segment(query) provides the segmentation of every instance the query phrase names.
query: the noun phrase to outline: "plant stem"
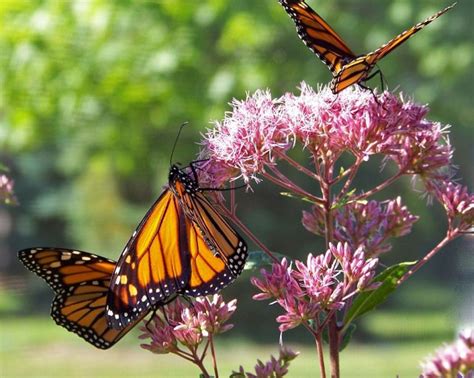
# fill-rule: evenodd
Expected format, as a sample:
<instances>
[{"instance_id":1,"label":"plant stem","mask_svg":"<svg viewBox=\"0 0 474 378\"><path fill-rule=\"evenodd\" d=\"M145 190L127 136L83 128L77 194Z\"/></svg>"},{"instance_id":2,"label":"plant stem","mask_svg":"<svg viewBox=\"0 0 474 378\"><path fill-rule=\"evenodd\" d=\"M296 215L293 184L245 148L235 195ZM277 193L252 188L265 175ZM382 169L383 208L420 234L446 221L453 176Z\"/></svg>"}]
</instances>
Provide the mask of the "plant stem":
<instances>
[{"instance_id":1,"label":"plant stem","mask_svg":"<svg viewBox=\"0 0 474 378\"><path fill-rule=\"evenodd\" d=\"M276 154L281 158L286 161L295 168L306 175L318 181L320 181L320 177L315 173L300 164L296 161L291 158L284 153L276 150Z\"/></svg>"},{"instance_id":2,"label":"plant stem","mask_svg":"<svg viewBox=\"0 0 474 378\"><path fill-rule=\"evenodd\" d=\"M213 365L215 376L215 378L219 378L218 370L217 366L217 362L214 345L212 335L209 335L209 339L211 350L212 357L213 361Z\"/></svg>"},{"instance_id":3,"label":"plant stem","mask_svg":"<svg viewBox=\"0 0 474 378\"><path fill-rule=\"evenodd\" d=\"M195 348L192 352L194 359L193 361L195 365L197 365L201 370L205 378L210 378L210 376L205 367L203 363L203 359L200 359L197 355L197 351Z\"/></svg>"},{"instance_id":4,"label":"plant stem","mask_svg":"<svg viewBox=\"0 0 474 378\"><path fill-rule=\"evenodd\" d=\"M313 328L307 323L303 322L304 327L312 334L315 340L316 348L318 356L321 374L321 378L326 378L326 371L324 359L324 353L322 340L320 332L315 332Z\"/></svg>"},{"instance_id":5,"label":"plant stem","mask_svg":"<svg viewBox=\"0 0 474 378\"><path fill-rule=\"evenodd\" d=\"M394 182L404 174L404 172L400 171L398 173L380 184L374 188L351 199L351 203L359 200L365 199L384 189L390 185Z\"/></svg>"},{"instance_id":6,"label":"plant stem","mask_svg":"<svg viewBox=\"0 0 474 378\"><path fill-rule=\"evenodd\" d=\"M340 378L339 353L339 332L337 324L337 317L335 313L330 320L328 328L329 332L329 346L330 350L331 370L331 378Z\"/></svg>"},{"instance_id":7,"label":"plant stem","mask_svg":"<svg viewBox=\"0 0 474 378\"><path fill-rule=\"evenodd\" d=\"M309 198L312 202L317 203L321 203L321 199L309 193L290 182L287 178L281 178L284 177L281 173L276 171L277 170L271 169L275 174L281 177L276 177L266 172L262 174L266 178L271 181L275 184L284 188L285 189L298 194L303 197Z\"/></svg>"},{"instance_id":8,"label":"plant stem","mask_svg":"<svg viewBox=\"0 0 474 378\"><path fill-rule=\"evenodd\" d=\"M424 265L440 250L449 242L455 238L460 235L458 228L453 230L449 230L444 238L427 254L420 260L397 281L397 286L401 285L404 282Z\"/></svg>"},{"instance_id":9,"label":"plant stem","mask_svg":"<svg viewBox=\"0 0 474 378\"><path fill-rule=\"evenodd\" d=\"M280 262L265 245L246 227L240 220L237 216L233 215L229 209L224 206L219 205L220 209L226 216L229 219L239 227L242 231L245 234L256 244L276 263Z\"/></svg>"},{"instance_id":10,"label":"plant stem","mask_svg":"<svg viewBox=\"0 0 474 378\"><path fill-rule=\"evenodd\" d=\"M332 209L331 186L333 171L333 164L329 162L325 162L323 171L324 173L321 183L321 190L324 203L325 219L325 234L326 248L329 248L329 244L333 241L333 218ZM331 378L339 378L340 374L339 357L339 332L337 324L337 313L330 316L328 327L329 331L329 346L331 366Z\"/></svg>"}]
</instances>

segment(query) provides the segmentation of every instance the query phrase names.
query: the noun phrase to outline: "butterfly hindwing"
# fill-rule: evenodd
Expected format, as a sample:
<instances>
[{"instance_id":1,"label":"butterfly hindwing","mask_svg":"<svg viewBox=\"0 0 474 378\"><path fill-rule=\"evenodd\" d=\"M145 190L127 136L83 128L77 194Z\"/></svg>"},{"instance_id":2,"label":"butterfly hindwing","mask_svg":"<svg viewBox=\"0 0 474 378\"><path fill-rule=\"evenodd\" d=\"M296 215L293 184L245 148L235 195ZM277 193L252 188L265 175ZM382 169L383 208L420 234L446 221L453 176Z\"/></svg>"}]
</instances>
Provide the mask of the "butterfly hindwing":
<instances>
[{"instance_id":1,"label":"butterfly hindwing","mask_svg":"<svg viewBox=\"0 0 474 378\"><path fill-rule=\"evenodd\" d=\"M108 325L105 313L106 298L108 293L111 275L115 267L115 262L106 258L85 252L60 248L34 248L22 250L18 254L20 261L29 269L44 279L53 289L56 293L52 303L51 315L57 324L76 334L91 344L101 349L108 349L124 336L139 320L120 331L113 329Z\"/></svg>"}]
</instances>

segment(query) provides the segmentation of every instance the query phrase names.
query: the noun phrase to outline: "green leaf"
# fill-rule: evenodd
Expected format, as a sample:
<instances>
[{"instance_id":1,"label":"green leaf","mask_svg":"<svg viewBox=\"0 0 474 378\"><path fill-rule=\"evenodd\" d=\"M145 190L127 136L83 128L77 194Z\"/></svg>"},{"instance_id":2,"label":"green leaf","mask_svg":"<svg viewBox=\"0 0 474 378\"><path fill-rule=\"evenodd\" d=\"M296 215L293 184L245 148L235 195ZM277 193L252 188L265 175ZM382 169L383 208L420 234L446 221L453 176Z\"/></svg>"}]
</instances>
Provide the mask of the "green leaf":
<instances>
[{"instance_id":1,"label":"green leaf","mask_svg":"<svg viewBox=\"0 0 474 378\"><path fill-rule=\"evenodd\" d=\"M340 345L339 346L339 351L340 351L344 350L349 343L352 338L352 336L354 333L357 327L356 326L354 323L350 323L346 328Z\"/></svg>"},{"instance_id":2,"label":"green leaf","mask_svg":"<svg viewBox=\"0 0 474 378\"><path fill-rule=\"evenodd\" d=\"M274 262L265 252L261 251L251 251L248 255L244 269L245 270L254 270L266 266L271 266ZM277 259L281 261L285 257L289 258L282 254L273 252L272 253Z\"/></svg>"},{"instance_id":3,"label":"green leaf","mask_svg":"<svg viewBox=\"0 0 474 378\"><path fill-rule=\"evenodd\" d=\"M309 198L308 197L300 196L294 194L289 192L280 192L280 195L294 199L300 200L304 202L309 202L307 203L315 204L315 202Z\"/></svg>"},{"instance_id":4,"label":"green leaf","mask_svg":"<svg viewBox=\"0 0 474 378\"><path fill-rule=\"evenodd\" d=\"M361 292L356 298L346 315L344 321L344 328L348 328L351 323L357 318L366 313L372 310L377 306L385 301L390 294L397 288L397 282L405 273L410 267L416 263L416 262L405 262L394 265L386 269L374 278L374 282L381 282L381 285L375 290Z\"/></svg>"}]
</instances>

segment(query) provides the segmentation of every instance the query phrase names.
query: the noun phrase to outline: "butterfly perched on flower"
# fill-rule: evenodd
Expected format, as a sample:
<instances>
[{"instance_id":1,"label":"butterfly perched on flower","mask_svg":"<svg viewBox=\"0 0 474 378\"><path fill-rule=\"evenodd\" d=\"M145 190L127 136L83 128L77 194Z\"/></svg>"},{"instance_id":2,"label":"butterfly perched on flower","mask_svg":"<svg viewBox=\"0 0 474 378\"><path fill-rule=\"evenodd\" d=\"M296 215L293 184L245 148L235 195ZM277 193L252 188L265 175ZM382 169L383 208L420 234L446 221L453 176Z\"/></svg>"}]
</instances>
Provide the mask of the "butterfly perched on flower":
<instances>
[{"instance_id":1,"label":"butterfly perched on flower","mask_svg":"<svg viewBox=\"0 0 474 378\"><path fill-rule=\"evenodd\" d=\"M306 45L313 52L328 66L332 73L331 90L335 94L354 84L361 85L377 73L370 75L377 62L431 22L455 6L455 3L438 12L430 17L408 29L374 51L367 54L358 56L352 51L338 34L328 25L326 21L302 0L278 0L295 23L297 32L300 38Z\"/></svg>"},{"instance_id":2,"label":"butterfly perched on flower","mask_svg":"<svg viewBox=\"0 0 474 378\"><path fill-rule=\"evenodd\" d=\"M56 295L53 301L51 315L58 324L75 333L97 347L106 349L113 345L151 311L174 299L175 295L200 296L216 293L235 279L242 272L247 256L247 245L241 237L217 211L201 191L196 178L176 166L172 166L169 175L169 184L142 220L125 247L117 263L103 257L85 252L61 248L31 248L20 251L18 257L23 264L42 278L51 286Z\"/></svg>"},{"instance_id":3,"label":"butterfly perched on flower","mask_svg":"<svg viewBox=\"0 0 474 378\"><path fill-rule=\"evenodd\" d=\"M115 328L122 329L146 312L176 293L195 297L216 293L235 279L242 272L247 256L247 245L241 237L217 211L204 195L199 187L192 163L191 165L193 176L174 165L170 169L168 186L153 205L135 231L121 254L112 278L107 300L107 316L109 323Z\"/></svg>"}]
</instances>

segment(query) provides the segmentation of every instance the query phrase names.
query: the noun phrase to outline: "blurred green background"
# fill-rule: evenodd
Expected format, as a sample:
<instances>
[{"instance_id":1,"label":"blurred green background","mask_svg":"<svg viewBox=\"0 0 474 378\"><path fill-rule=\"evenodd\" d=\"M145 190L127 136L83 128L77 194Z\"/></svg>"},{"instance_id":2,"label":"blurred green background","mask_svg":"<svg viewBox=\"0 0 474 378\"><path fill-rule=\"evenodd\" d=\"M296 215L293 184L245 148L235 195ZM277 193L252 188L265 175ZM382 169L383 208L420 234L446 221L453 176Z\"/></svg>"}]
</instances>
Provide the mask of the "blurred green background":
<instances>
[{"instance_id":1,"label":"blurred green background","mask_svg":"<svg viewBox=\"0 0 474 378\"><path fill-rule=\"evenodd\" d=\"M110 351L101 352L54 324L48 316L52 294L45 284L18 263L15 251L32 246L62 246L95 252L116 259L144 213L160 192L166 180L172 146L180 124L188 120L191 125L183 133L173 158L183 163L194 159L199 149L200 135L212 120L222 119L232 97L245 98L246 92L269 87L276 98L287 91L295 92L302 79L315 87L330 80L329 70L298 40L293 23L276 0L251 1L205 0L116 1L94 0L66 1L4 0L0 2L0 162L10 168L20 206L0 208L0 376L197 376L195 369L172 357L153 355L140 349L133 332ZM344 377L411 377L419 373L418 362L443 341L450 341L461 324L474 324L472 244L467 236L446 248L381 307L358 325L355 342L342 354L342 372ZM452 126L451 142L456 148L454 159L464 183L472 183L472 124L474 120L473 33L474 1L460 0L456 7L379 63L391 89L398 88L407 96L431 106L430 118ZM343 36L354 51L362 53L373 50L403 30L449 4L436 0L323 0L308 2ZM273 250L302 259L308 252L321 252L322 243L304 230L300 223L302 204L280 196L277 189L262 182L253 193L237 192L240 218ZM219 346L223 377L241 364L250 369L258 358L264 360L277 351L279 336L274 319L279 310L264 303L250 300L255 290L250 286L248 273L223 292L227 300L237 296L240 305L234 318L235 328L221 338ZM445 227L443 213L437 205L429 207L407 178L379 196L381 200L401 194L412 212L421 216L412 234L396 242L392 251L382 258L385 264L420 258L442 238ZM291 330L282 339L302 352L291 371L293 377L316 376L316 360L309 335ZM359 187L373 187L378 167L361 172Z\"/></svg>"}]
</instances>

